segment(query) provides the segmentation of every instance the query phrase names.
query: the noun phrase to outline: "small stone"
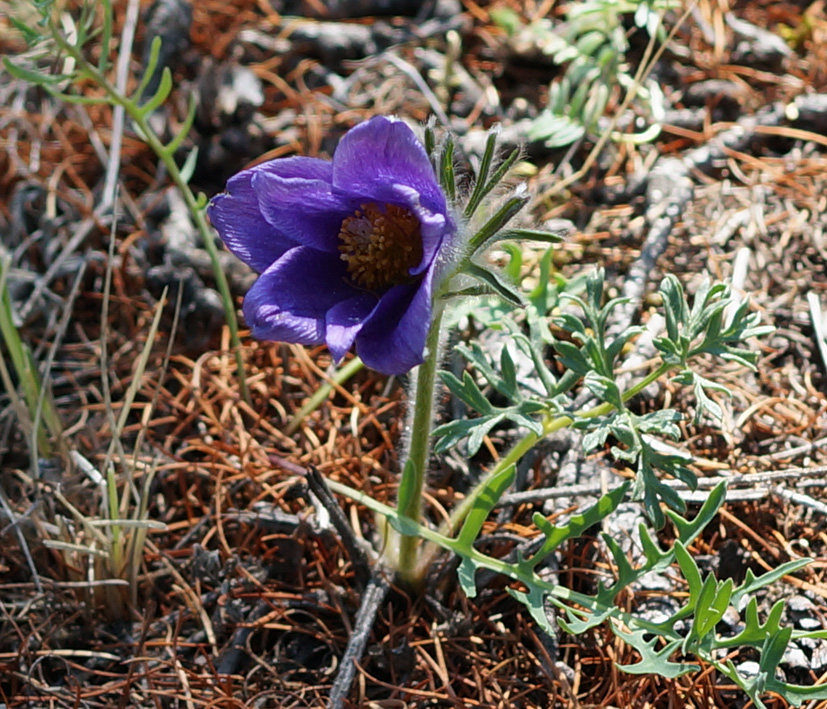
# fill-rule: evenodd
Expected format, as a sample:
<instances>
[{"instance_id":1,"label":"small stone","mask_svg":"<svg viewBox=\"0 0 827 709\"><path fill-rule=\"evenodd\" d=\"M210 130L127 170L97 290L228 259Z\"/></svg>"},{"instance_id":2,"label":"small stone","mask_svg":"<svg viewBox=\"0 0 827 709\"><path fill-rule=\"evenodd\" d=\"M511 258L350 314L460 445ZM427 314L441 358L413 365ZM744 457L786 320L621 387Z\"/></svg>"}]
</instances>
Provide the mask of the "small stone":
<instances>
[{"instance_id":1,"label":"small stone","mask_svg":"<svg viewBox=\"0 0 827 709\"><path fill-rule=\"evenodd\" d=\"M827 643L821 641L813 651L811 659L811 668L817 672L822 672L825 667L827 667Z\"/></svg>"},{"instance_id":2,"label":"small stone","mask_svg":"<svg viewBox=\"0 0 827 709\"><path fill-rule=\"evenodd\" d=\"M740 614L734 607L730 606L726 610L724 614L719 622L725 626L726 626L727 630L734 632L738 630L742 627Z\"/></svg>"},{"instance_id":3,"label":"small stone","mask_svg":"<svg viewBox=\"0 0 827 709\"><path fill-rule=\"evenodd\" d=\"M815 630L822 629L823 626L819 619L812 617L805 617L797 620L796 626L801 629L810 631Z\"/></svg>"},{"instance_id":4,"label":"small stone","mask_svg":"<svg viewBox=\"0 0 827 709\"><path fill-rule=\"evenodd\" d=\"M812 601L802 595L798 594L793 596L788 600L786 608L787 616L794 624L796 628L804 630L814 630L823 628L823 624L816 612L816 608Z\"/></svg>"},{"instance_id":5,"label":"small stone","mask_svg":"<svg viewBox=\"0 0 827 709\"><path fill-rule=\"evenodd\" d=\"M746 661L736 666L737 673L746 679L751 679L758 676L760 669L759 663L752 661Z\"/></svg>"},{"instance_id":6,"label":"small stone","mask_svg":"<svg viewBox=\"0 0 827 709\"><path fill-rule=\"evenodd\" d=\"M788 612L793 613L813 613L815 606L806 596L800 595L795 595L789 598L787 605Z\"/></svg>"},{"instance_id":7,"label":"small stone","mask_svg":"<svg viewBox=\"0 0 827 709\"><path fill-rule=\"evenodd\" d=\"M787 648L782 656L781 663L786 665L791 668L802 669L810 669L810 661L804 651L796 645L791 643Z\"/></svg>"}]
</instances>

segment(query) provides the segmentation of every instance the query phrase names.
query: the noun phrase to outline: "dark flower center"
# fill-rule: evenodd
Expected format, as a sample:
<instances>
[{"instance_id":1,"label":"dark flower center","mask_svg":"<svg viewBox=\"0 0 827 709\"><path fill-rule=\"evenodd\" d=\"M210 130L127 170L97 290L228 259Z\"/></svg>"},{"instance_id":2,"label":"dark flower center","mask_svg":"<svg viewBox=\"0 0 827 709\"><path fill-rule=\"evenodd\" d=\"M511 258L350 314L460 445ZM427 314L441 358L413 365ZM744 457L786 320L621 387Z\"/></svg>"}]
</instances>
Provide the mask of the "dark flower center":
<instances>
[{"instance_id":1,"label":"dark flower center","mask_svg":"<svg viewBox=\"0 0 827 709\"><path fill-rule=\"evenodd\" d=\"M420 222L414 214L405 208L390 204L367 203L343 220L339 233L341 258L347 265L347 271L354 284L369 290L377 290L402 283L409 279L409 271L421 262L423 255L423 249Z\"/></svg>"}]
</instances>

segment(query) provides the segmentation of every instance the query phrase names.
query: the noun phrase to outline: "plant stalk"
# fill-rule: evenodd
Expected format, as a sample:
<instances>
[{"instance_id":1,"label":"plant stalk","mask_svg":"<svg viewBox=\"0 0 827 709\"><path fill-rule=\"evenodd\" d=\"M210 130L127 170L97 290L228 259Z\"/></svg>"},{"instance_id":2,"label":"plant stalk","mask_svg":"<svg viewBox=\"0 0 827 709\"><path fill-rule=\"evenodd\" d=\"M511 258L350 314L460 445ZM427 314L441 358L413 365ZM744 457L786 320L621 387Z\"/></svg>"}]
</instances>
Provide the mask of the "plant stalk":
<instances>
[{"instance_id":1,"label":"plant stalk","mask_svg":"<svg viewBox=\"0 0 827 709\"><path fill-rule=\"evenodd\" d=\"M571 425L575 419L587 419L608 414L615 408L609 403L605 402L592 408L565 415L553 416L549 414L544 418L542 437L531 431L515 443L505 456L489 471L482 478L467 497L452 510L449 521L443 523L438 530L441 535L452 536L460 526L471 509L480 490L484 489L490 480L512 464L517 464L522 457L542 438ZM659 367L623 393L623 400L627 401L674 368L676 365L663 363ZM439 550L435 545L429 545L420 556L418 574L423 575Z\"/></svg>"},{"instance_id":2,"label":"plant stalk","mask_svg":"<svg viewBox=\"0 0 827 709\"><path fill-rule=\"evenodd\" d=\"M81 69L104 90L112 103L123 108L141 132L143 140L164 164L172 180L181 193L194 221L211 261L216 284L225 312L225 321L227 325L238 371L238 378L242 399L249 403L250 399L246 380L237 320L235 310L235 305L226 276L221 266L214 235L206 220L205 205L193 192L170 151L166 150L164 145L152 128L146 114L136 102L131 100L118 90L96 66L92 65L76 47L65 41L56 27L52 26L52 34L59 46L75 59Z\"/></svg>"},{"instance_id":3,"label":"plant stalk","mask_svg":"<svg viewBox=\"0 0 827 709\"><path fill-rule=\"evenodd\" d=\"M433 416L436 375L440 359L440 343L443 308L436 299L434 314L426 342L426 358L417 370L408 455L400 481L400 495L398 511L401 515L419 523L422 509L422 496L428 465ZM422 579L418 571L418 558L419 538L414 535L400 534L395 567L400 578L413 585ZM391 554L394 545L390 545Z\"/></svg>"},{"instance_id":4,"label":"plant stalk","mask_svg":"<svg viewBox=\"0 0 827 709\"><path fill-rule=\"evenodd\" d=\"M358 357L354 357L342 367L336 370L327 382L321 385L295 415L285 429L285 434L289 436L296 432L307 417L327 400L333 390L347 381L354 375L364 368L364 364Z\"/></svg>"}]
</instances>

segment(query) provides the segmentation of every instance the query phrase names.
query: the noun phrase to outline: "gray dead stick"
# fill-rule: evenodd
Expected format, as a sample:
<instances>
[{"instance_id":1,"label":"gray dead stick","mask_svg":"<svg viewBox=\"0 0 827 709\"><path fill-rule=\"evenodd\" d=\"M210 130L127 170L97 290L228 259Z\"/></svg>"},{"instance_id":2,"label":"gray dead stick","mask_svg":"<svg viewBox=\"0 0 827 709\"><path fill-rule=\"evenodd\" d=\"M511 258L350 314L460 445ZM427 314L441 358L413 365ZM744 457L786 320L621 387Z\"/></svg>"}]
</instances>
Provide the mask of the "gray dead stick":
<instances>
[{"instance_id":1,"label":"gray dead stick","mask_svg":"<svg viewBox=\"0 0 827 709\"><path fill-rule=\"evenodd\" d=\"M306 471L306 481L311 491L316 497L329 515L331 523L338 533L351 560L354 570L355 581L359 588L363 588L371 576L370 559L365 546L361 545L343 511L336 500L318 469L311 465Z\"/></svg>"},{"instance_id":2,"label":"gray dead stick","mask_svg":"<svg viewBox=\"0 0 827 709\"><path fill-rule=\"evenodd\" d=\"M306 471L289 461L273 456L273 461L291 471L304 476L309 488L322 508L328 513L331 523L338 533L352 561L357 586L362 586L367 582L353 626L354 630L349 639L329 696L328 709L342 709L356 676L357 664L362 658L379 609L390 588L389 572L379 561L371 558L367 551L356 538L344 513L318 470L311 465Z\"/></svg>"},{"instance_id":3,"label":"gray dead stick","mask_svg":"<svg viewBox=\"0 0 827 709\"><path fill-rule=\"evenodd\" d=\"M328 709L342 709L349 693L356 675L357 665L363 655L378 612L390 588L390 582L385 570L381 565L377 565L374 569L369 583L362 597L361 603L354 622L354 629L349 639L335 680L332 687L328 702Z\"/></svg>"},{"instance_id":4,"label":"gray dead stick","mask_svg":"<svg viewBox=\"0 0 827 709\"><path fill-rule=\"evenodd\" d=\"M256 622L272 610L272 606L267 600L259 600L254 608L245 619L245 624L236 629L228 646L221 655L219 660L215 664L217 675L230 675L236 673L249 656L247 645L250 637L257 629Z\"/></svg>"}]
</instances>

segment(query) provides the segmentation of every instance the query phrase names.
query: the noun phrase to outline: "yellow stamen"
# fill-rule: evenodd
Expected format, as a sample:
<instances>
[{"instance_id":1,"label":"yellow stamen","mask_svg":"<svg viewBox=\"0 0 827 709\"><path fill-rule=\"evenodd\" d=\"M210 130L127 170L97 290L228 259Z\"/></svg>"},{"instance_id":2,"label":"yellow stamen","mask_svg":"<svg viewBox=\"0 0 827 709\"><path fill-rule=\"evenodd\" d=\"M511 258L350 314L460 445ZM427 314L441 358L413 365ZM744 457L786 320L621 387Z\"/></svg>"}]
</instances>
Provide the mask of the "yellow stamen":
<instances>
[{"instance_id":1,"label":"yellow stamen","mask_svg":"<svg viewBox=\"0 0 827 709\"><path fill-rule=\"evenodd\" d=\"M409 279L409 271L422 261L423 251L420 223L416 216L405 208L389 204L368 203L355 210L354 215L344 219L339 232L341 259L346 262L349 275L354 284L369 290L377 290L402 283Z\"/></svg>"}]
</instances>

